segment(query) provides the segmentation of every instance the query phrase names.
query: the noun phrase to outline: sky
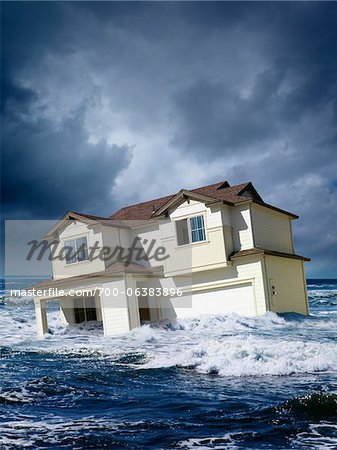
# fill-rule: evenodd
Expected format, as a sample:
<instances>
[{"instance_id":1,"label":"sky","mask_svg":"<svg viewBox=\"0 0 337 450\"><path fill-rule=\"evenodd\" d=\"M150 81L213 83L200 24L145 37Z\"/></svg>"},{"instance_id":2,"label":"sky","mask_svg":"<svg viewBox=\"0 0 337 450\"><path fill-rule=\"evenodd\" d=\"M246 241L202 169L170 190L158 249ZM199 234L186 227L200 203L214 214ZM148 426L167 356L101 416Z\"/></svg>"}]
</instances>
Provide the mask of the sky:
<instances>
[{"instance_id":1,"label":"sky","mask_svg":"<svg viewBox=\"0 0 337 450\"><path fill-rule=\"evenodd\" d=\"M123 206L227 179L231 185L251 180L265 201L300 215L294 226L296 253L313 258L307 266L308 277L337 278L337 4L333 2L159 2L3 2L1 18L2 118L3 130L1 147L2 187L2 214L6 219L56 219L69 210L108 216Z\"/></svg>"}]
</instances>

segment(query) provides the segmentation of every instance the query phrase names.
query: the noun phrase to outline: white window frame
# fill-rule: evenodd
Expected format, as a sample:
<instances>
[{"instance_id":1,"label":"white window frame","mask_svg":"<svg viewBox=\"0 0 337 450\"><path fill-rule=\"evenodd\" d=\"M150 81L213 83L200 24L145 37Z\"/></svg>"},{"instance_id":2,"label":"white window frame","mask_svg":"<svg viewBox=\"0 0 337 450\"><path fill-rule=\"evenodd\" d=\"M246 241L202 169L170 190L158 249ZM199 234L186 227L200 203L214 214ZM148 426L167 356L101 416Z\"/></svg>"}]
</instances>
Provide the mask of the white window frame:
<instances>
[{"instance_id":1,"label":"white window frame","mask_svg":"<svg viewBox=\"0 0 337 450\"><path fill-rule=\"evenodd\" d=\"M188 222L188 226L190 242L192 244L196 244L200 242L204 242L207 240L206 237L206 231L205 218L203 214L198 214L200 215L197 215L189 217ZM203 228L198 228L197 230L203 229L204 235L204 239L196 241L194 241L193 242L192 237L191 220L202 216Z\"/></svg>"},{"instance_id":2,"label":"white window frame","mask_svg":"<svg viewBox=\"0 0 337 450\"><path fill-rule=\"evenodd\" d=\"M188 232L189 242L185 244L179 244L178 241L177 224L176 227L176 241L177 245L179 248L187 246L201 244L207 242L208 242L207 234L206 221L205 214L201 213L191 216L187 217L183 217L175 220L175 222L178 222L182 220L187 220L187 228ZM190 225L191 219L195 218L197 217L202 217L203 219L204 231L205 238L204 240L196 241L192 242L192 236L191 223Z\"/></svg>"},{"instance_id":3,"label":"white window frame","mask_svg":"<svg viewBox=\"0 0 337 450\"><path fill-rule=\"evenodd\" d=\"M64 239L63 242L63 247L68 247L67 242L71 241L75 242L76 249L75 251L76 261L70 262L68 262L66 258L65 261L65 266L67 267L76 264L86 263L90 261L89 256L89 247L88 243L89 239L87 234L83 234L85 235L78 235L70 236ZM82 239L84 238L86 239L87 249L87 258L83 260L79 261L77 259L77 253L78 251L77 246L77 242L76 242L78 239Z\"/></svg>"}]
</instances>

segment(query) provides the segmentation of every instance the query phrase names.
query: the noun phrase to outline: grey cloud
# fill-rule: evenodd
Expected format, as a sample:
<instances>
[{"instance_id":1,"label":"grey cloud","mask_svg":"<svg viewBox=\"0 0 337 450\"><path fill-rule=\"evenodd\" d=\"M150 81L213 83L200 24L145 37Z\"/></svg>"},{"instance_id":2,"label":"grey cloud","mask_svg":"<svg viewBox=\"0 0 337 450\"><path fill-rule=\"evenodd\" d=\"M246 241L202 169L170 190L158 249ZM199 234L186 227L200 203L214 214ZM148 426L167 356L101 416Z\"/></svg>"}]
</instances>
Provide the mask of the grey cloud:
<instances>
[{"instance_id":1,"label":"grey cloud","mask_svg":"<svg viewBox=\"0 0 337 450\"><path fill-rule=\"evenodd\" d=\"M253 94L250 98L242 98L239 93L220 83L212 84L205 80L196 82L186 90L176 94L175 103L178 116L181 120L180 127L174 142L183 146L188 152L199 153L201 158L209 158L209 156L220 156L237 151L246 152L254 145L266 140L277 137L278 131L277 123L273 116L275 91L279 82L281 75L268 72L261 75L255 86Z\"/></svg>"}]
</instances>

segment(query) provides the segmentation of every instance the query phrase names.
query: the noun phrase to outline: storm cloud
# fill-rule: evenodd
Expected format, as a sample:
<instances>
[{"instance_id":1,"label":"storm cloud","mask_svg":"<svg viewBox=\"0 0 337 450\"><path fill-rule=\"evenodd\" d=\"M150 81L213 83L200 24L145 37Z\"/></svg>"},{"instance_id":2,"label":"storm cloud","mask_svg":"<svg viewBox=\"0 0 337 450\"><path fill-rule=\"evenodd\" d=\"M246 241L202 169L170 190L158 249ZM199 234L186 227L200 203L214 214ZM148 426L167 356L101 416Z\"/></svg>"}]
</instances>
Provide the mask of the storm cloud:
<instances>
[{"instance_id":1,"label":"storm cloud","mask_svg":"<svg viewBox=\"0 0 337 450\"><path fill-rule=\"evenodd\" d=\"M311 276L337 276L337 67L337 9L335 3L298 2L294 3L250 2L143 3L137 2L5 2L2 9L3 121L2 156L3 204L7 218L55 218L70 209L107 215L123 205L225 179L232 184L251 180L265 200L300 215L301 219L295 226L296 252L312 257L308 272Z\"/></svg>"}]
</instances>

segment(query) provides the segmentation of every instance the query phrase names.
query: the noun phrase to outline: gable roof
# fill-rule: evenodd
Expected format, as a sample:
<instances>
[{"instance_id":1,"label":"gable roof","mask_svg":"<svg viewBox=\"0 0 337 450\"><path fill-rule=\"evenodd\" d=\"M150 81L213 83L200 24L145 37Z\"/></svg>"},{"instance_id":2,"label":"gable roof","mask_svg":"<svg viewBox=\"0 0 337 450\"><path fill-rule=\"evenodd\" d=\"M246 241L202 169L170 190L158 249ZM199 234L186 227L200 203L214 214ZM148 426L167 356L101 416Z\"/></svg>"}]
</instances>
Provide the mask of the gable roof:
<instances>
[{"instance_id":1,"label":"gable roof","mask_svg":"<svg viewBox=\"0 0 337 450\"><path fill-rule=\"evenodd\" d=\"M55 233L59 232L69 224L69 220L77 220L92 225L99 223L110 226L125 228L130 228L130 221L133 221L132 226L136 226L141 224L145 221L164 215L167 210L172 207L182 203L188 199L192 199L203 202L207 205L218 203L222 203L233 206L243 203L252 202L289 216L296 220L298 216L289 212L265 203L254 187L252 183L248 182L232 186L226 181L222 181L217 183L197 188L191 190L181 189L178 193L154 199L122 208L109 217L105 217L69 211L46 233L43 239L50 239L55 238Z\"/></svg>"},{"instance_id":2,"label":"gable roof","mask_svg":"<svg viewBox=\"0 0 337 450\"><path fill-rule=\"evenodd\" d=\"M248 199L236 196L240 191L250 183L246 183L230 187L228 182L222 182L224 181L190 190L183 189L176 194L174 194L129 206L122 208L112 215L110 218L115 219L129 220L136 219L144 219L144 220L152 218L154 214L166 204L176 197L182 192L186 195L189 193L192 194L191 197L195 194L199 194L210 198L210 200L226 201L230 204L234 204L234 202L246 201Z\"/></svg>"},{"instance_id":3,"label":"gable roof","mask_svg":"<svg viewBox=\"0 0 337 450\"><path fill-rule=\"evenodd\" d=\"M217 183L190 190L182 189L178 193L129 206L122 208L109 217L112 219L127 220L147 220L162 215L167 209L180 202L181 203L187 198L196 199L200 196L200 201L204 201L207 204L221 202L233 206L246 202L254 202L274 210L288 215L293 218L299 218L296 215L265 203L256 190L251 182L248 182L232 186L226 181L222 181Z\"/></svg>"},{"instance_id":4,"label":"gable roof","mask_svg":"<svg viewBox=\"0 0 337 450\"><path fill-rule=\"evenodd\" d=\"M48 230L48 232L41 239L47 240L51 240L57 238L57 235L62 231L73 221L77 221L85 223L89 225L93 226L99 223L103 225L124 228L130 228L129 224L120 220L114 220L113 224L110 218L94 215L84 213L80 213L72 211L68 211L62 218L58 220L52 228Z\"/></svg>"},{"instance_id":5,"label":"gable roof","mask_svg":"<svg viewBox=\"0 0 337 450\"><path fill-rule=\"evenodd\" d=\"M98 220L102 220L103 218L99 216L96 216L87 214L79 213L72 211L68 211L62 218L58 220L52 228L47 231L43 237L43 239L46 239L55 238L55 233L67 227L69 223L68 221L73 220L79 220L91 224L89 223L94 223Z\"/></svg>"}]
</instances>

